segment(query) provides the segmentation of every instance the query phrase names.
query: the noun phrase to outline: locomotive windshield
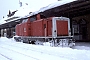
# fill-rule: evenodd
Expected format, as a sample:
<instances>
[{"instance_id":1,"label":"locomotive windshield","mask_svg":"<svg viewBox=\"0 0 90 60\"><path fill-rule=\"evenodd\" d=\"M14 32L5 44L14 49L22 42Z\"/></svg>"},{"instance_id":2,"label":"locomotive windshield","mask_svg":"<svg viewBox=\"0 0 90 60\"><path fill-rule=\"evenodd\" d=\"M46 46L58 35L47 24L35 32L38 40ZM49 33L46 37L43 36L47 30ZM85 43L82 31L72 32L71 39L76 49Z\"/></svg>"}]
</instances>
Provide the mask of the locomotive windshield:
<instances>
[{"instance_id":1,"label":"locomotive windshield","mask_svg":"<svg viewBox=\"0 0 90 60\"><path fill-rule=\"evenodd\" d=\"M31 18L30 16L30 21L32 22L36 20L36 16L32 16Z\"/></svg>"},{"instance_id":2,"label":"locomotive windshield","mask_svg":"<svg viewBox=\"0 0 90 60\"><path fill-rule=\"evenodd\" d=\"M24 23L28 21L28 19L25 19L21 22Z\"/></svg>"}]
</instances>

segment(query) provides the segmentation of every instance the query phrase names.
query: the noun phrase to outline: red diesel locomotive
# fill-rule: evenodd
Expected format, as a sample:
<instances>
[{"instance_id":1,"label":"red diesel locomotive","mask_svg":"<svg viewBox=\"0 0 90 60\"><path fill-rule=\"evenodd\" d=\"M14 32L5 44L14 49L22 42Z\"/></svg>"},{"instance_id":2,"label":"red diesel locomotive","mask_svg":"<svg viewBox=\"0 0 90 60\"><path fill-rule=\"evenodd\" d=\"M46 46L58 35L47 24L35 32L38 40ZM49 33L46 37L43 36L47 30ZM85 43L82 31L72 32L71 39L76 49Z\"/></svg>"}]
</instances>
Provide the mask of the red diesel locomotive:
<instances>
[{"instance_id":1,"label":"red diesel locomotive","mask_svg":"<svg viewBox=\"0 0 90 60\"><path fill-rule=\"evenodd\" d=\"M22 23L16 25L16 36L14 37L16 41L22 41L28 43L35 43L36 41L43 42L49 42L53 41L55 46L55 44L56 44L60 45L60 41L62 41L62 43L67 41L68 45L72 43L73 42L72 39L73 36L71 36L70 23L70 19L65 17L52 17L46 18L43 16L39 14L36 15L32 16L31 16L26 19L23 20Z\"/></svg>"}]
</instances>

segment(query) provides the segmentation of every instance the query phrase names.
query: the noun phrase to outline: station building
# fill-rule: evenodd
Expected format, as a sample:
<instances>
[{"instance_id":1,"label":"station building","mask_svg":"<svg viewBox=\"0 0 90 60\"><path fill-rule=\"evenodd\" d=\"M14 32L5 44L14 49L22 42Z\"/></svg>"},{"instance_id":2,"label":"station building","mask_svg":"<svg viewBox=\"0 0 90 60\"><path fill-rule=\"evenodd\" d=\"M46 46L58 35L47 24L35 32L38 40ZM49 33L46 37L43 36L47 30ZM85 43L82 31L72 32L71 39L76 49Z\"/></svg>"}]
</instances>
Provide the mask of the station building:
<instances>
[{"instance_id":1,"label":"station building","mask_svg":"<svg viewBox=\"0 0 90 60\"><path fill-rule=\"evenodd\" d=\"M43 16L50 17L55 16L60 17L61 16L70 18L70 23L71 27L70 25L71 29L72 35L74 35L74 37L76 40L77 41L87 41L85 42L89 41L90 43L90 0L82 0L84 1L80 0L77 0L75 1L61 5L50 9L48 9L42 12L40 12L38 13L45 15ZM17 24L21 23L24 18L19 18L14 21L8 23L2 24L0 26L1 33L0 34L1 36L5 35L4 31L7 33L5 34L9 36L8 37L16 35L14 34L15 32L15 28L16 24ZM8 33L9 30L10 33ZM11 20L10 18L9 20ZM19 22L16 22L17 21Z\"/></svg>"}]
</instances>

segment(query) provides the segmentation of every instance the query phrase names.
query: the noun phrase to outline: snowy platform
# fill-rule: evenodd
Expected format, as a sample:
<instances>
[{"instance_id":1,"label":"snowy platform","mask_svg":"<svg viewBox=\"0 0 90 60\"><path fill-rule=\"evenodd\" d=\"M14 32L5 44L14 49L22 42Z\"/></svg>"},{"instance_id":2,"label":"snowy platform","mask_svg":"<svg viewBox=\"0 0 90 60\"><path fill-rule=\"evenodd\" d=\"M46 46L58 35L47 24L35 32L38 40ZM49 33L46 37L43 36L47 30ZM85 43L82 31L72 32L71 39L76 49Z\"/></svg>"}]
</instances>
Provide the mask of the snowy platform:
<instances>
[{"instance_id":1,"label":"snowy platform","mask_svg":"<svg viewBox=\"0 0 90 60\"><path fill-rule=\"evenodd\" d=\"M15 39L9 39L2 37L0 39L0 60L90 60L90 50L89 46L88 49L84 49L88 47L85 46L81 48L83 48L83 49L77 49L77 47L75 49L64 47L66 48L62 47L64 48L60 47L56 47L44 46L38 45L26 44L21 42L17 42L13 40ZM78 46L78 48L80 48L80 46Z\"/></svg>"}]
</instances>

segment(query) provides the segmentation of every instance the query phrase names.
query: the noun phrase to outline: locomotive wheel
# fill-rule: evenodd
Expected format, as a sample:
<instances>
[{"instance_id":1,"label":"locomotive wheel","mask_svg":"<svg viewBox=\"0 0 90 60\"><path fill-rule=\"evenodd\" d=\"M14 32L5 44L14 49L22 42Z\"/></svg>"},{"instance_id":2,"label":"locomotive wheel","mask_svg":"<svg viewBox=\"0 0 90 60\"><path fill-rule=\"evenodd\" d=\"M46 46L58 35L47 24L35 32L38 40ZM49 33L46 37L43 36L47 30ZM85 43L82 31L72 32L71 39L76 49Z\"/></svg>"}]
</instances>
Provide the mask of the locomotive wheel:
<instances>
[{"instance_id":1,"label":"locomotive wheel","mask_svg":"<svg viewBox=\"0 0 90 60\"><path fill-rule=\"evenodd\" d=\"M35 41L31 41L31 44L35 44Z\"/></svg>"}]
</instances>

